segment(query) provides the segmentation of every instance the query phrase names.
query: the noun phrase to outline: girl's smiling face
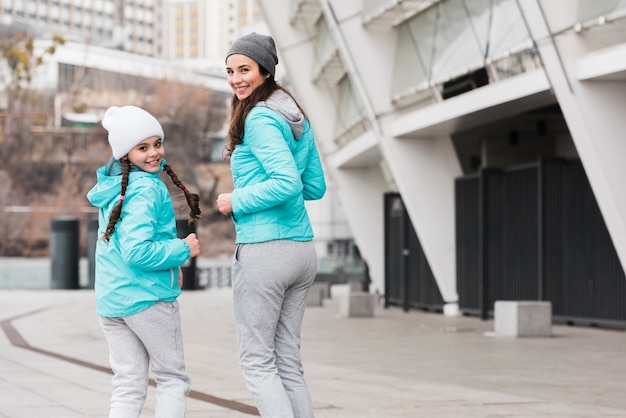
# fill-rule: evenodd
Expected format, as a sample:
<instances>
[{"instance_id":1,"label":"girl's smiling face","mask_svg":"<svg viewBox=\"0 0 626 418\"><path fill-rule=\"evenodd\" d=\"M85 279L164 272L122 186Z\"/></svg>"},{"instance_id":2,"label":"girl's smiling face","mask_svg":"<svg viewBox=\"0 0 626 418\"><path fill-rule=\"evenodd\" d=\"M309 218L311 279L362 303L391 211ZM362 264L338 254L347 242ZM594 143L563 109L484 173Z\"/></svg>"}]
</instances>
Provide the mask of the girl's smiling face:
<instances>
[{"instance_id":1,"label":"girl's smiling face","mask_svg":"<svg viewBox=\"0 0 626 418\"><path fill-rule=\"evenodd\" d=\"M127 155L128 158L131 163L144 171L152 173L156 173L160 171L161 162L165 155L165 150L162 139L157 136L153 136L146 139L134 147Z\"/></svg>"},{"instance_id":2,"label":"girl's smiling face","mask_svg":"<svg viewBox=\"0 0 626 418\"><path fill-rule=\"evenodd\" d=\"M231 87L234 93L240 101L250 96L255 89L261 85L269 75L266 76L261 73L258 63L252 59L242 54L231 54L226 61L226 68L228 83Z\"/></svg>"}]
</instances>

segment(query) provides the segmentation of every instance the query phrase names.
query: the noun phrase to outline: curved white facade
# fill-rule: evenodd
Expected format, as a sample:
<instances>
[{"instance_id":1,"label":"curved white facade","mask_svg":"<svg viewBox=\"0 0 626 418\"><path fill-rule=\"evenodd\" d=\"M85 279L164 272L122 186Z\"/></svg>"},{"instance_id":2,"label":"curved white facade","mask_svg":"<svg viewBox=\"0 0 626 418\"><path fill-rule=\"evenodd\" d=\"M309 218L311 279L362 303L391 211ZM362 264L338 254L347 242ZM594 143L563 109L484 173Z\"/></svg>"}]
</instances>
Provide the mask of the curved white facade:
<instances>
[{"instance_id":1,"label":"curved white facade","mask_svg":"<svg viewBox=\"0 0 626 418\"><path fill-rule=\"evenodd\" d=\"M563 0L433 1L362 0L260 0L262 8L294 90L312 119L328 175L343 206L359 250L368 264L372 283L370 290L384 293L384 262L383 194L394 191L400 193L445 303L453 307L457 300L455 254L454 179L480 167L501 166L524 161L526 148L511 149L531 126L550 138L549 152L542 143L533 142L533 152L561 156L577 156L582 162L622 265L626 265L626 193L623 188L626 120L623 115L626 103L626 1ZM545 112L556 107L566 126L564 130ZM541 117L535 118L533 112L543 109ZM495 139L508 135L508 143ZM514 136L508 126L515 123Z\"/></svg>"}]
</instances>

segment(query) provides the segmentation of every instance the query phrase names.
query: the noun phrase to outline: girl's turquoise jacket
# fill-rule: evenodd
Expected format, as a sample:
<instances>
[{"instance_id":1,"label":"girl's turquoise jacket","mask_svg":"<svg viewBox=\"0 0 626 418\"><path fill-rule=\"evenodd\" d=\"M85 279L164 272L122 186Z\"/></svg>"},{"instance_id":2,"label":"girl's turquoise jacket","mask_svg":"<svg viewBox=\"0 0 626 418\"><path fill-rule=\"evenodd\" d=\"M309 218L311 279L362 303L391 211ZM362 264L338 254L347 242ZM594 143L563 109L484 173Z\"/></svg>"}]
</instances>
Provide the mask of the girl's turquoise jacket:
<instances>
[{"instance_id":1,"label":"girl's turquoise jacket","mask_svg":"<svg viewBox=\"0 0 626 418\"><path fill-rule=\"evenodd\" d=\"M189 246L181 239L177 238L175 214L170 194L158 173L150 173L139 170L131 171L120 218L115 227L115 231L107 242L101 238L107 225L111 211L120 199L121 183L121 175L107 175L109 164L97 169L97 183L89 192L87 197L91 204L99 208L99 225L95 259L95 283L96 305L98 315L106 317L119 317L131 315L142 311L159 301L175 301L181 292L178 282L179 267L190 257Z\"/></svg>"},{"instance_id":2,"label":"girl's turquoise jacket","mask_svg":"<svg viewBox=\"0 0 626 418\"><path fill-rule=\"evenodd\" d=\"M277 91L280 106L288 106L287 112L282 109L274 110L266 105L257 105L250 111L245 121L243 141L235 149L231 157L231 167L234 185L231 201L236 232L236 243L256 243L284 239L299 241L312 241L313 233L304 203L305 200L314 200L322 198L326 190L324 175L318 152L314 140L313 130L308 120L304 119L292 99L281 91ZM300 136L296 139L292 126L286 118L294 114L300 126L294 131Z\"/></svg>"}]
</instances>

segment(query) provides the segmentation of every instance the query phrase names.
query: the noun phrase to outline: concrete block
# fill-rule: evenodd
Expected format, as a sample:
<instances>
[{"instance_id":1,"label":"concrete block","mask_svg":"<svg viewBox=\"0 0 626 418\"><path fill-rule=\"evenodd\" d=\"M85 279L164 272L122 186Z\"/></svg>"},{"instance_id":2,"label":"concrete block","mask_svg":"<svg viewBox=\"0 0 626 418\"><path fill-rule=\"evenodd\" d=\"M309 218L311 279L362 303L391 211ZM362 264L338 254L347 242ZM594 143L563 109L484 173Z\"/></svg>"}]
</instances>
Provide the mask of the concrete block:
<instances>
[{"instance_id":1,"label":"concrete block","mask_svg":"<svg viewBox=\"0 0 626 418\"><path fill-rule=\"evenodd\" d=\"M330 289L331 300L332 299L341 299L345 297L349 292L350 294L350 285L348 284L331 284Z\"/></svg>"},{"instance_id":2,"label":"concrete block","mask_svg":"<svg viewBox=\"0 0 626 418\"><path fill-rule=\"evenodd\" d=\"M322 306L325 295L326 290L324 285L313 283L311 286L307 295L306 306Z\"/></svg>"},{"instance_id":3,"label":"concrete block","mask_svg":"<svg viewBox=\"0 0 626 418\"><path fill-rule=\"evenodd\" d=\"M511 337L551 337L552 312L551 301L496 301L494 312L495 332L496 336Z\"/></svg>"},{"instance_id":4,"label":"concrete block","mask_svg":"<svg viewBox=\"0 0 626 418\"><path fill-rule=\"evenodd\" d=\"M357 278L353 278L348 280L348 283L351 291L363 291L363 279L359 277Z\"/></svg>"},{"instance_id":5,"label":"concrete block","mask_svg":"<svg viewBox=\"0 0 626 418\"><path fill-rule=\"evenodd\" d=\"M329 282L319 282L315 281L312 286L312 288L315 287L322 290L323 295L323 298L330 298L331 296L331 283Z\"/></svg>"},{"instance_id":6,"label":"concrete block","mask_svg":"<svg viewBox=\"0 0 626 418\"><path fill-rule=\"evenodd\" d=\"M352 291L343 295L340 299L340 315L347 317L372 317L374 314L375 301L376 301L375 295L360 291Z\"/></svg>"}]
</instances>

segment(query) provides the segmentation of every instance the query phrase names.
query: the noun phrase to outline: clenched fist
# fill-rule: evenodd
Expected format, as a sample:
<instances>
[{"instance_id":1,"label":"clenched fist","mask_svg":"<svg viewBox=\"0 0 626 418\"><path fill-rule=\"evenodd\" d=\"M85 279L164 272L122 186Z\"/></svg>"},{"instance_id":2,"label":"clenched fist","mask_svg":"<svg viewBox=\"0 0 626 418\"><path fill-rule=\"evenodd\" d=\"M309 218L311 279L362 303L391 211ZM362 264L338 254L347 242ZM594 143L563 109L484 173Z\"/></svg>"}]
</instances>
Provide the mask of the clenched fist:
<instances>
[{"instance_id":1,"label":"clenched fist","mask_svg":"<svg viewBox=\"0 0 626 418\"><path fill-rule=\"evenodd\" d=\"M218 195L217 203L217 207L220 212L224 215L229 215L232 211L231 197L231 193L225 193Z\"/></svg>"},{"instance_id":2,"label":"clenched fist","mask_svg":"<svg viewBox=\"0 0 626 418\"><path fill-rule=\"evenodd\" d=\"M187 243L189 247L191 257L195 257L199 255L200 253L200 244L195 233L191 233L182 240Z\"/></svg>"}]
</instances>

